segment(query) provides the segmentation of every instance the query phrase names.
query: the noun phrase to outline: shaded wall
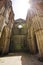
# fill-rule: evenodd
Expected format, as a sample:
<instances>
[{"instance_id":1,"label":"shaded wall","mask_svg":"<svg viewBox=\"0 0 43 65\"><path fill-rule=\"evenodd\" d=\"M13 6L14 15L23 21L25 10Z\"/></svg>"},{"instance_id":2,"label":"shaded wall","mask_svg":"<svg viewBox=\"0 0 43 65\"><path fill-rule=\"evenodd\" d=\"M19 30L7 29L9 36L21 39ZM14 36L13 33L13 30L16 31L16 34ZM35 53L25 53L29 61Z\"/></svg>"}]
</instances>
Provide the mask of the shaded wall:
<instances>
[{"instance_id":1,"label":"shaded wall","mask_svg":"<svg viewBox=\"0 0 43 65\"><path fill-rule=\"evenodd\" d=\"M12 40L10 41L13 42L14 47L12 45L12 43L11 44L11 47L14 48L14 49L12 50L17 51L25 51L26 49L26 38L27 32L27 28L25 20L19 19L17 21L16 19L15 25L13 27L11 39ZM20 25L22 25L22 28L20 29L17 27Z\"/></svg>"},{"instance_id":2,"label":"shaded wall","mask_svg":"<svg viewBox=\"0 0 43 65\"><path fill-rule=\"evenodd\" d=\"M1 54L8 53L9 49L10 39L12 29L14 21L14 16L12 8L12 4L11 0L1 0L0 3L0 52Z\"/></svg>"}]
</instances>

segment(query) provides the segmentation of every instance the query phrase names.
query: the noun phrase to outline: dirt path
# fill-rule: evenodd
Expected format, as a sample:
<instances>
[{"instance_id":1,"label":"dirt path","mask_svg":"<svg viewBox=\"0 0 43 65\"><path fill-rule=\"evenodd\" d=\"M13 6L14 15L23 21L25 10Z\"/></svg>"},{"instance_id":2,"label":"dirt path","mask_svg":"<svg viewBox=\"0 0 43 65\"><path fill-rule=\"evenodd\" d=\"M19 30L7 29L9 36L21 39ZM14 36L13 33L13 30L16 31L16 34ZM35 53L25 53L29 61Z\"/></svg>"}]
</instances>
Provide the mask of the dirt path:
<instances>
[{"instance_id":1,"label":"dirt path","mask_svg":"<svg viewBox=\"0 0 43 65\"><path fill-rule=\"evenodd\" d=\"M8 54L8 56L6 57L0 57L0 65L43 65L43 62L40 62L37 57L37 55L31 55L27 53L15 53L13 54Z\"/></svg>"}]
</instances>

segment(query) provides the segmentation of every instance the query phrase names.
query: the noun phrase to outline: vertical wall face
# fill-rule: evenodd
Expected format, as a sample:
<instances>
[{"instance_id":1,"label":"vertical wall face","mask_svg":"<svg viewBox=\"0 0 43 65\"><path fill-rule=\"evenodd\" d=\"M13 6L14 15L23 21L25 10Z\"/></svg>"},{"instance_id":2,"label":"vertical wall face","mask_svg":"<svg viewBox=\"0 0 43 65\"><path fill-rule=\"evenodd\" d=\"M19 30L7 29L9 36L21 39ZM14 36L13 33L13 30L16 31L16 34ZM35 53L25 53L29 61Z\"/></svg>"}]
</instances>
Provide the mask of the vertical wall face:
<instances>
[{"instance_id":1,"label":"vertical wall face","mask_svg":"<svg viewBox=\"0 0 43 65\"><path fill-rule=\"evenodd\" d=\"M1 0L0 3L0 52L3 54L8 52L9 48L10 38L13 25L14 21L14 16L12 8L12 4L11 0Z\"/></svg>"},{"instance_id":2,"label":"vertical wall face","mask_svg":"<svg viewBox=\"0 0 43 65\"><path fill-rule=\"evenodd\" d=\"M29 46L30 51L32 51L33 52L33 50L32 47L34 47L34 51L35 51L35 46L34 46L35 45L35 41L34 41L34 34L35 34L36 37L37 45L38 46L39 55L42 57L43 57L43 51L41 51L43 48L42 44L43 44L43 42L40 41L43 40L43 35L42 34L43 32L40 33L40 31L42 31L43 30L43 2L40 2L39 1L34 4L34 2L32 3L32 7L30 11L30 14L28 10L28 16L27 16L27 25L28 25L28 31L30 31L30 32L28 32L27 41L28 41L28 46ZM30 39L32 39L32 42L30 42ZM31 34L32 31L35 33ZM34 13L34 11L37 11ZM39 38L42 38L39 40ZM33 42L33 45L32 45L32 42ZM32 28L34 29L32 30ZM31 36L33 36L33 38ZM31 13L31 12L33 12ZM33 13L33 15L32 14ZM30 24L32 24L30 25ZM30 27L29 26L30 26ZM31 38L30 37L31 37ZM30 38L30 39L29 39ZM34 42L33 41L34 41Z\"/></svg>"},{"instance_id":3,"label":"vertical wall face","mask_svg":"<svg viewBox=\"0 0 43 65\"><path fill-rule=\"evenodd\" d=\"M0 0L0 7L1 9L4 4L5 6L4 2L5 4L5 0Z\"/></svg>"},{"instance_id":4,"label":"vertical wall face","mask_svg":"<svg viewBox=\"0 0 43 65\"><path fill-rule=\"evenodd\" d=\"M37 10L37 15L36 15L32 18L34 31L36 36L37 44L39 52L39 55L42 59L43 57L43 2L39 3L38 3L36 8Z\"/></svg>"},{"instance_id":5,"label":"vertical wall face","mask_svg":"<svg viewBox=\"0 0 43 65\"><path fill-rule=\"evenodd\" d=\"M11 50L14 52L14 51L26 51L27 49L26 49L26 35L27 35L27 26L26 26L26 23L25 20L22 19L17 19L13 28L13 33L12 33L11 42L12 42L10 46L10 52ZM15 50L13 51L13 50ZM12 44L13 43L13 44ZM12 48L12 49L11 48Z\"/></svg>"},{"instance_id":6,"label":"vertical wall face","mask_svg":"<svg viewBox=\"0 0 43 65\"><path fill-rule=\"evenodd\" d=\"M27 14L27 20L26 18L28 32L27 37L27 43L28 49L29 49L31 53L36 53L36 45L34 39L35 41L34 37L34 33L32 23L33 25L33 23L32 19L34 15L35 15L34 10L29 10Z\"/></svg>"}]
</instances>

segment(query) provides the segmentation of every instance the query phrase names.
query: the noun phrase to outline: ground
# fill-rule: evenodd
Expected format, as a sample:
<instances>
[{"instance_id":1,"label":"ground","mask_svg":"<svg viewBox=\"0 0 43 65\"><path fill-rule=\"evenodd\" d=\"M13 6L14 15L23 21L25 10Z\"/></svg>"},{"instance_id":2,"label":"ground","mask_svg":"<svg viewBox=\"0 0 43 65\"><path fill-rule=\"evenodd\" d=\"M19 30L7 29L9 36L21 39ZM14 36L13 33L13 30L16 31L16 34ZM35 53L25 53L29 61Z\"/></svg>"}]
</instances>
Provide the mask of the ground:
<instances>
[{"instance_id":1,"label":"ground","mask_svg":"<svg viewBox=\"0 0 43 65\"><path fill-rule=\"evenodd\" d=\"M43 62L40 62L38 59L37 55L32 55L28 53L9 53L11 54L6 55L8 56L0 57L0 65L43 65Z\"/></svg>"}]
</instances>

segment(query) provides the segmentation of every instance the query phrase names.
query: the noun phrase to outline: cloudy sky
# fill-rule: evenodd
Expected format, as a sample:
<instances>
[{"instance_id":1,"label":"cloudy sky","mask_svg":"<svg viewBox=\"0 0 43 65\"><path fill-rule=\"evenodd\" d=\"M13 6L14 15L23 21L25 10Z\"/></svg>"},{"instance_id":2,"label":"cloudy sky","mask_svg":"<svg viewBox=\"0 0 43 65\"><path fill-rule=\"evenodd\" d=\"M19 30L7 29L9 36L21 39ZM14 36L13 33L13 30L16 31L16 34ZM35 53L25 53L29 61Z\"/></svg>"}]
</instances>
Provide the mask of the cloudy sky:
<instances>
[{"instance_id":1,"label":"cloudy sky","mask_svg":"<svg viewBox=\"0 0 43 65\"><path fill-rule=\"evenodd\" d=\"M27 11L30 6L29 3L28 5L29 0L12 0L13 12L14 10L15 15L15 19L22 18L22 19L26 19Z\"/></svg>"}]
</instances>

